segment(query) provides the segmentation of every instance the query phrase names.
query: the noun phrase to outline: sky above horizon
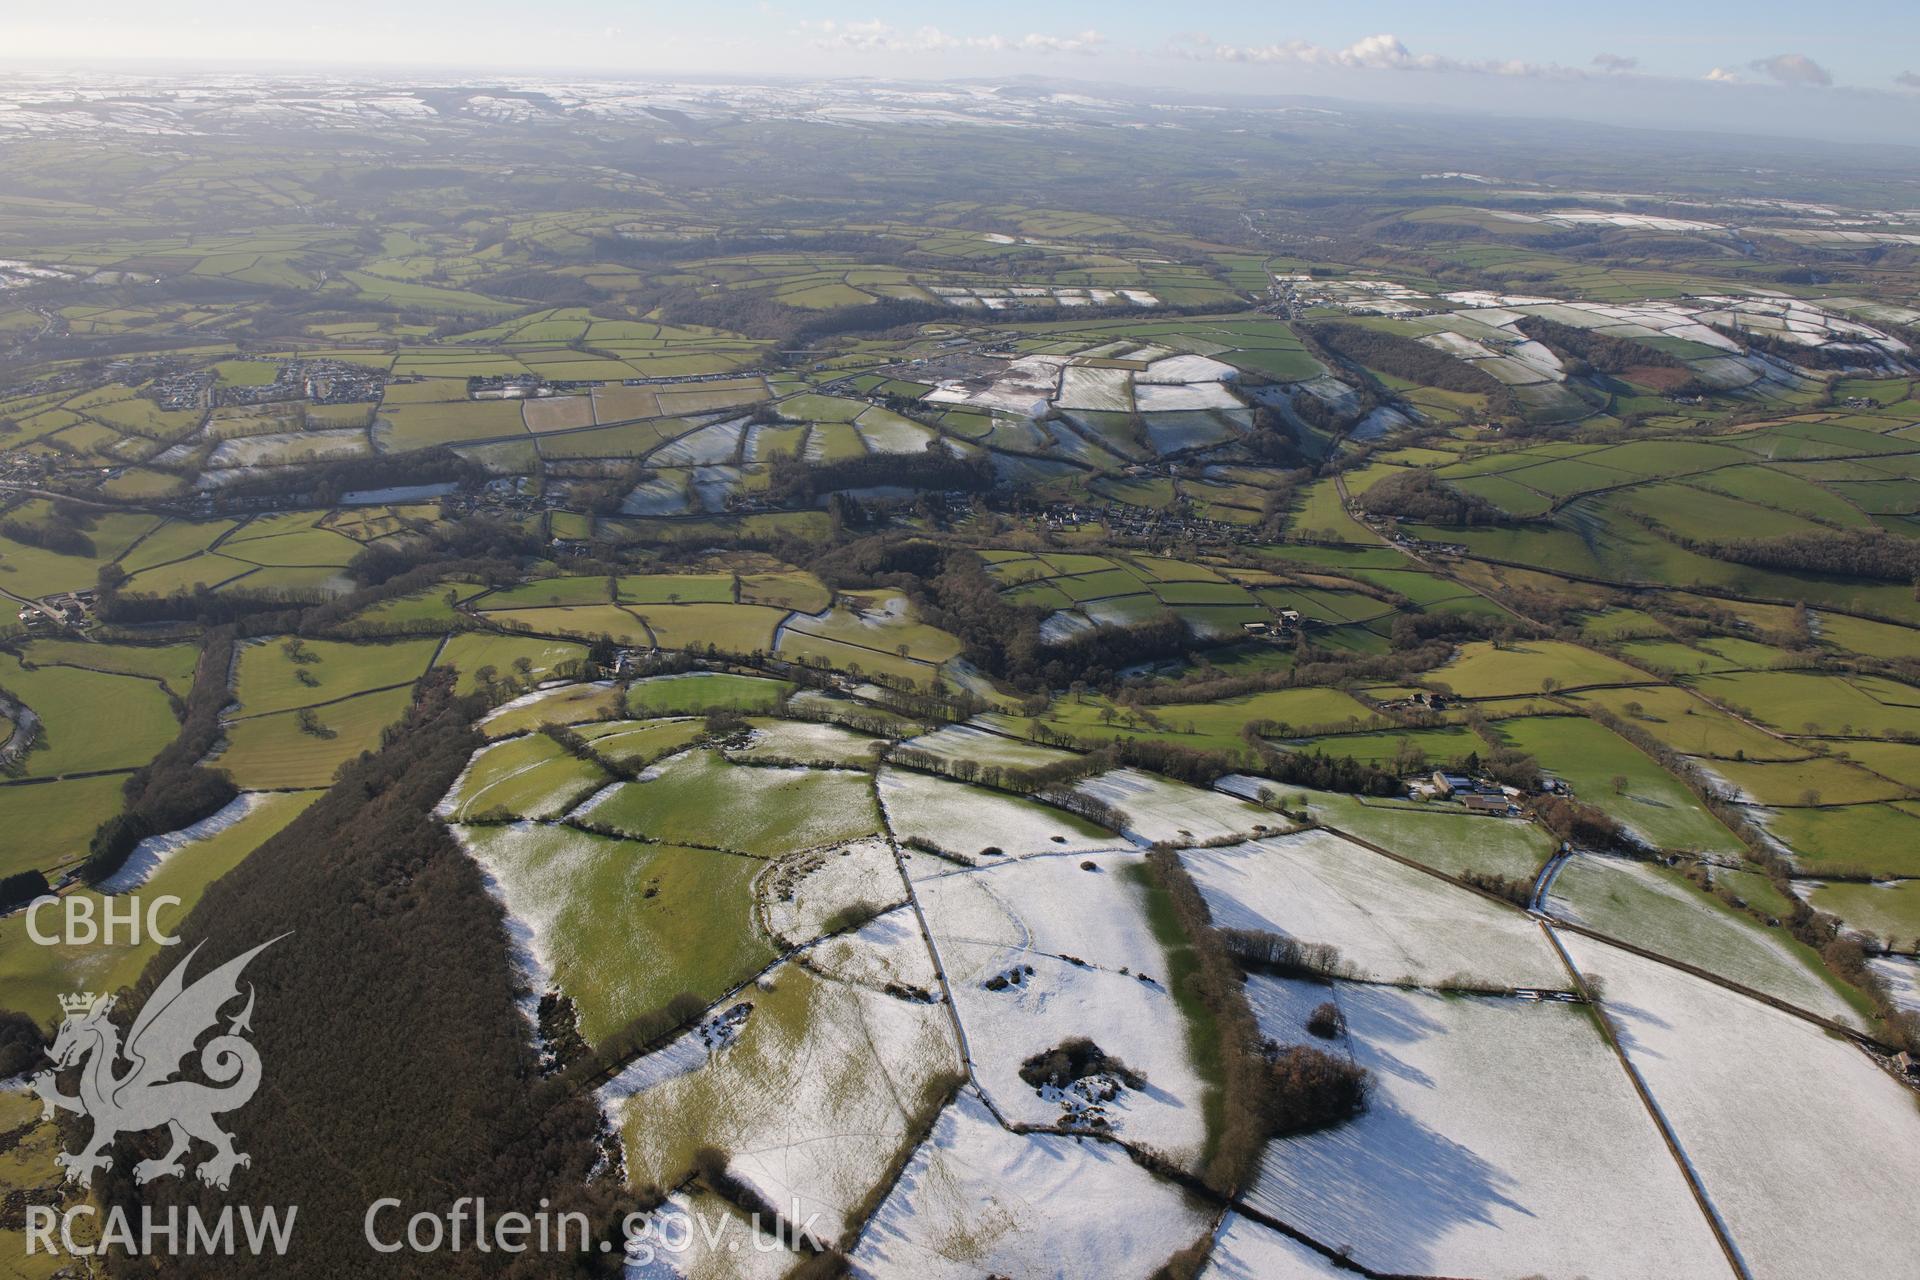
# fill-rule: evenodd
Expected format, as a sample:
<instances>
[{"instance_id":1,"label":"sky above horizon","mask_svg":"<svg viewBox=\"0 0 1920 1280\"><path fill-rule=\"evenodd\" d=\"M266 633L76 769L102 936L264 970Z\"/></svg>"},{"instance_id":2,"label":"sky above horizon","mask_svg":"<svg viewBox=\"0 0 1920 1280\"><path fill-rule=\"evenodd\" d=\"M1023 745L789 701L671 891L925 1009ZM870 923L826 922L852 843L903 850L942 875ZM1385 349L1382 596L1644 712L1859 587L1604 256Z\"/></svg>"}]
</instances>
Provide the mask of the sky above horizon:
<instances>
[{"instance_id":1,"label":"sky above horizon","mask_svg":"<svg viewBox=\"0 0 1920 1280\"><path fill-rule=\"evenodd\" d=\"M1576 7L1494 0L1459 7L1395 0L1328 5L1268 0L1209 0L1186 6L1059 0L1044 5L983 0L964 6L909 0L719 0L699 5L580 0L546 13L519 0L336 0L320 9L269 8L251 0L98 0L80 10L20 5L0 14L0 59L77 68L130 59L158 60L198 69L411 67L516 74L885 76L916 80L1016 74L1224 93L1305 94L1402 105L1420 104L1641 125L1893 140L1920 136L1920 6L1888 0L1856 0L1833 12L1771 0L1626 0Z\"/></svg>"}]
</instances>

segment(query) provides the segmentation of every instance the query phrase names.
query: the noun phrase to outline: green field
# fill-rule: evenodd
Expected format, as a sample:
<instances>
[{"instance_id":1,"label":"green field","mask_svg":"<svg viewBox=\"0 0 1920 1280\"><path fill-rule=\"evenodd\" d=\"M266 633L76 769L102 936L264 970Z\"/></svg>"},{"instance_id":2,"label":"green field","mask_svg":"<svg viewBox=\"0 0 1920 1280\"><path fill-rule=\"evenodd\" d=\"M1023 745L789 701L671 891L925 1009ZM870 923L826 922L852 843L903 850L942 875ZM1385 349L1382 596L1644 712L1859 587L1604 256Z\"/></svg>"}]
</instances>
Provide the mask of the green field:
<instances>
[{"instance_id":1,"label":"green field","mask_svg":"<svg viewBox=\"0 0 1920 1280\"><path fill-rule=\"evenodd\" d=\"M1724 712L1715 705L1681 688L1666 685L1615 689L1591 689L1567 697L1574 706L1589 704L1601 707L1674 750L1687 755L1765 760L1794 760L1806 758L1808 752L1804 748L1771 735Z\"/></svg>"},{"instance_id":2,"label":"green field","mask_svg":"<svg viewBox=\"0 0 1920 1280\"><path fill-rule=\"evenodd\" d=\"M1838 916L1848 925L1900 946L1911 947L1920 936L1920 881L1907 880L1878 883L1842 882L1828 883L1814 890L1809 900L1815 908Z\"/></svg>"},{"instance_id":3,"label":"green field","mask_svg":"<svg viewBox=\"0 0 1920 1280\"><path fill-rule=\"evenodd\" d=\"M1691 677L1688 683L1713 700L1745 712L1770 727L1787 734L1895 735L1920 733L1920 706L1884 701L1882 697L1910 697L1917 692L1909 686L1890 686L1841 676L1794 671L1770 671Z\"/></svg>"},{"instance_id":4,"label":"green field","mask_svg":"<svg viewBox=\"0 0 1920 1280\"><path fill-rule=\"evenodd\" d=\"M283 638L242 645L236 664L235 690L240 714L248 717L336 701L372 690L409 684L424 673L440 642L436 639L348 643Z\"/></svg>"},{"instance_id":5,"label":"green field","mask_svg":"<svg viewBox=\"0 0 1920 1280\"><path fill-rule=\"evenodd\" d=\"M481 610L499 610L543 606L572 606L610 603L609 580L605 576L540 578L511 587L490 591L474 602L474 607Z\"/></svg>"},{"instance_id":6,"label":"green field","mask_svg":"<svg viewBox=\"0 0 1920 1280\"><path fill-rule=\"evenodd\" d=\"M1713 818L1686 788L1649 757L1601 725L1581 717L1561 716L1501 720L1493 731L1512 746L1536 758L1541 768L1566 780L1581 800L1599 807L1646 840L1664 849L1739 854L1742 847L1732 833Z\"/></svg>"},{"instance_id":7,"label":"green field","mask_svg":"<svg viewBox=\"0 0 1920 1280\"><path fill-rule=\"evenodd\" d=\"M731 765L714 752L693 752L668 759L648 781L622 784L608 792L591 810L578 816L582 821L651 840L733 851L764 857L845 841L879 831L879 817L868 777L857 773Z\"/></svg>"},{"instance_id":8,"label":"green field","mask_svg":"<svg viewBox=\"0 0 1920 1280\"><path fill-rule=\"evenodd\" d=\"M818 1227L761 1258L707 1239L668 1269L706 1280L798 1272L1266 1276L1320 1262L1222 1209L1245 1208L1369 1275L1680 1274L1719 1265L1684 1179L1641 1177L1667 1117L1745 1271L1762 1277L1909 1271L1919 1131L1873 1063L1802 1024L1575 936L1582 928L1904 1044L1828 923L1920 948L1920 265L1909 101L1765 85L1794 71L1728 48L1720 116L1665 112L1657 76L1593 74L1564 20L1523 24L1507 52L1577 72L1480 79L1480 114L1307 101L1311 69L1440 68L1460 39L1318 53L1225 21L1162 49L1099 46L1121 8L1056 28L967 13L933 28L782 30L780 13L713 11L751 38L860 54L858 82L724 77L668 87L599 76L104 76L33 67L0 104L0 869L75 881L84 858L227 772L254 813L206 839L153 837L132 865L193 904L184 932L223 958L286 934L256 972L266 1100L246 1186L323 1221L344 1193L506 1169L497 1198L712 1208L743 1228L757 1199ZM1374 1072L1370 1113L1267 1144L1264 1088L1309 1060L1278 1052L1323 999L1353 1018L1325 1049ZM49 1026L63 991L137 984L153 952L34 948L0 917L0 999ZM0 1095L0 1249L40 1202L129 1201L124 1163L90 1191L56 1186L59 1127ZM1204 919L1333 944L1357 977L1241 983L1209 954ZM1734 25L1761 52L1875 39L1888 77L1914 26L1839 12L1798 44L1766 12ZM482 6L439 41L360 23L363 60L438 61L505 28ZM1083 1036L1147 1076L1050 1087L1019 1074ZM1405 987L1575 988L1593 959L1599 1009L1487 996L1473 1017ZM1125 88L1173 53L1220 92L1166 101ZM1501 784L1494 817L1422 785L1440 767ZM671 19L586 40L628 61L674 44ZM1381 74L1386 97L1473 97L1467 78ZM1626 34L1697 47L1708 20L1676 7ZM1223 1034L1251 1011L1274 1052L1239 1072ZM1002 76L913 87L964 53ZM183 30L216 54L259 21ZM1556 92L1579 127L1508 109ZM1485 1098L1491 1064L1536 1090ZM101 1267L26 1259L23 1280Z\"/></svg>"},{"instance_id":9,"label":"green field","mask_svg":"<svg viewBox=\"0 0 1920 1280\"><path fill-rule=\"evenodd\" d=\"M694 718L653 720L612 720L581 725L577 731L592 744L594 752L601 758L627 765L645 765L682 749L703 735L705 731L704 721Z\"/></svg>"},{"instance_id":10,"label":"green field","mask_svg":"<svg viewBox=\"0 0 1920 1280\"><path fill-rule=\"evenodd\" d=\"M131 946L29 945L25 936L25 917L16 915L0 921L0 985L6 990L5 1007L28 1013L43 1024L57 1019L57 996L78 989L111 992L135 984L147 961L161 948L151 937ZM294 792L252 797L248 814L223 830L178 850L161 863L138 888L140 898L151 900L170 895L180 900L178 905L156 905L153 919L163 931L173 932L211 884L302 813L318 796L319 792ZM94 900L97 912L104 896L89 888L73 890Z\"/></svg>"},{"instance_id":11,"label":"green field","mask_svg":"<svg viewBox=\"0 0 1920 1280\"><path fill-rule=\"evenodd\" d=\"M229 773L237 784L246 789L308 788L330 786L336 768L344 761L379 746L382 730L400 720L411 700L410 688L366 693L313 709L319 733L303 730L296 711L284 711L231 722L225 730L225 746L211 763Z\"/></svg>"},{"instance_id":12,"label":"green field","mask_svg":"<svg viewBox=\"0 0 1920 1280\"><path fill-rule=\"evenodd\" d=\"M1769 832L1792 849L1799 867L1815 875L1823 867L1873 874L1920 876L1920 812L1908 812L1909 806L1873 804L1831 808L1790 808L1771 813L1764 822Z\"/></svg>"},{"instance_id":13,"label":"green field","mask_svg":"<svg viewBox=\"0 0 1920 1280\"><path fill-rule=\"evenodd\" d=\"M461 694L472 692L480 683L482 674L490 669L496 679L542 679L553 673L557 667L583 660L586 655L585 647L567 642L478 632L463 632L449 637L436 660L436 665L453 667L460 672L456 688Z\"/></svg>"},{"instance_id":14,"label":"green field","mask_svg":"<svg viewBox=\"0 0 1920 1280\"><path fill-rule=\"evenodd\" d=\"M26 657L35 665L58 665L90 670L139 676L161 682L169 693L182 697L191 689L199 651L196 645L189 643L150 645L87 643L58 639L39 639L25 647Z\"/></svg>"},{"instance_id":15,"label":"green field","mask_svg":"<svg viewBox=\"0 0 1920 1280\"><path fill-rule=\"evenodd\" d=\"M480 817L508 816L539 819L558 816L609 781L609 776L593 762L572 757L552 738L539 732L496 743L477 755L445 802L450 821L465 821Z\"/></svg>"},{"instance_id":16,"label":"green field","mask_svg":"<svg viewBox=\"0 0 1920 1280\"><path fill-rule=\"evenodd\" d=\"M121 789L125 779L117 774L64 780L0 783L0 826L12 834L0 848L0 876L36 869L49 873L85 858L89 841L99 825L122 808Z\"/></svg>"},{"instance_id":17,"label":"green field","mask_svg":"<svg viewBox=\"0 0 1920 1280\"><path fill-rule=\"evenodd\" d=\"M630 713L639 717L697 714L716 709L756 712L770 711L792 687L785 681L721 673L691 673L686 675L654 677L635 681L628 688L626 705Z\"/></svg>"},{"instance_id":18,"label":"green field","mask_svg":"<svg viewBox=\"0 0 1920 1280\"><path fill-rule=\"evenodd\" d=\"M41 729L33 745L19 763L26 776L42 778L142 766L176 735L177 726L166 692L153 680L50 664L28 670L14 656L0 652L0 684L39 716Z\"/></svg>"},{"instance_id":19,"label":"green field","mask_svg":"<svg viewBox=\"0 0 1920 1280\"><path fill-rule=\"evenodd\" d=\"M1274 784L1273 792L1296 813L1302 797L1313 820L1383 847L1413 861L1450 875L1474 872L1531 881L1552 854L1558 842L1541 827L1518 820L1470 814L1454 806L1369 799Z\"/></svg>"},{"instance_id":20,"label":"green field","mask_svg":"<svg viewBox=\"0 0 1920 1280\"><path fill-rule=\"evenodd\" d=\"M1776 763L1717 761L1712 766L1714 773L1739 788L1744 795L1757 804L1777 806L1847 805L1907 798L1914 794L1911 789L1829 756L1818 756L1799 761Z\"/></svg>"},{"instance_id":21,"label":"green field","mask_svg":"<svg viewBox=\"0 0 1920 1280\"><path fill-rule=\"evenodd\" d=\"M775 952L754 925L752 883L762 864L754 860L705 850L614 839L564 827L517 825L464 828L463 839L499 882L509 911L533 924L542 939L542 958L558 988L573 998L584 1037L595 1043L684 990L709 1001L771 961Z\"/></svg>"},{"instance_id":22,"label":"green field","mask_svg":"<svg viewBox=\"0 0 1920 1280\"><path fill-rule=\"evenodd\" d=\"M483 732L491 739L527 732L548 724L568 725L613 718L621 712L624 692L617 684L599 682L567 685L522 696L488 716L482 723Z\"/></svg>"},{"instance_id":23,"label":"green field","mask_svg":"<svg viewBox=\"0 0 1920 1280\"><path fill-rule=\"evenodd\" d=\"M1481 641L1464 645L1456 659L1423 675L1424 681L1450 689L1458 697L1474 699L1503 697L1600 685L1656 684L1654 678L1595 651L1564 642L1545 640L1525 642L1502 648Z\"/></svg>"},{"instance_id":24,"label":"green field","mask_svg":"<svg viewBox=\"0 0 1920 1280\"><path fill-rule=\"evenodd\" d=\"M1446 726L1441 728L1383 731L1372 733L1347 734L1309 739L1299 744L1299 749L1322 752L1335 757L1348 757L1378 765L1390 765L1398 759L1410 759L1415 751L1428 762L1436 764L1454 761L1485 750L1488 744L1466 726Z\"/></svg>"}]
</instances>

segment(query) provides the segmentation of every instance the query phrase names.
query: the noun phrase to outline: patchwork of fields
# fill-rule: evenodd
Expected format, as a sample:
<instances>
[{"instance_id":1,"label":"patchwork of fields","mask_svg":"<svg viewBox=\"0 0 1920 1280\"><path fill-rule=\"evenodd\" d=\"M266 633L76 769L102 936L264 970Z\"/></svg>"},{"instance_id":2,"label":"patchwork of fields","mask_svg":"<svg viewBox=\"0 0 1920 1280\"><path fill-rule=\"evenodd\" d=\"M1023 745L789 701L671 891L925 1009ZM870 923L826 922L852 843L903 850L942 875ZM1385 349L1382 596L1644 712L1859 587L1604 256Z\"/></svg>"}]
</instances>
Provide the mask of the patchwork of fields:
<instances>
[{"instance_id":1,"label":"patchwork of fields","mask_svg":"<svg viewBox=\"0 0 1920 1280\"><path fill-rule=\"evenodd\" d=\"M217 1021L267 1063L258 1100L235 1111L235 1196L301 1206L308 1238L359 1248L363 1192L585 1209L609 1265L634 1209L679 1241L633 1280L1053 1277L1779 1277L1903 1273L1915 1237L1920 1015L1920 232L1896 151L1655 140L1485 119L1123 98L1104 85L549 81L62 77L36 71L0 97L0 1251L24 1244L30 1210L208 1204L166 1165L159 1134L124 1132L94 1184L53 1162L85 1117L41 1115L33 1097L75 1087L78 1035L135 1056L176 957L195 976L273 938ZM154 918L189 945L39 943L29 920L168 899ZM311 1253L275 1262L302 1277L365 1267ZM74 1268L21 1251L8 1271L53 1280ZM816 34L887 51L883 25Z\"/></svg>"},{"instance_id":2,"label":"patchwork of fields","mask_svg":"<svg viewBox=\"0 0 1920 1280\"><path fill-rule=\"evenodd\" d=\"M1322 1274L1334 1253L1394 1274L1522 1275L1567 1265L1597 1274L1730 1274L1729 1253L1759 1274L1791 1274L1812 1251L1875 1247L1835 1236L1826 1216L1796 1211L1794 1234L1770 1225L1793 1193L1746 1179L1728 1142L1788 1142L1792 1125L1858 1125L1866 1111L1905 1125L1871 1059L1811 1023L1862 1024L1812 956L1658 868L1582 855L1554 874L1545 917L1481 896L1457 878L1472 865L1538 869L1551 844L1489 857L1453 853L1452 827L1489 825L1473 850L1524 825L1329 795L1299 797L1319 829L1283 835L1294 821L1261 802L1124 770L1082 783L1104 821L940 776L963 762L1044 769L1072 756L972 726L876 739L845 727L758 717L738 676L675 677L665 719L589 721L588 755L556 752L561 730L507 736L477 755L445 806L457 821L491 788L498 808L461 834L512 921L529 992L559 993L595 1042L630 1024L652 1030L600 1089L632 1170L662 1182L712 1148L757 1196L798 1207L873 1274L1022 1264L1038 1248L1173 1250L1199 1230L1198 1204L1128 1150L1198 1172L1218 1139L1219 1062L1206 1047L1204 1013L1177 998L1183 951L1164 931L1144 849L1176 847L1217 928L1323 946L1334 959L1319 976L1253 977L1246 996L1270 1046L1323 1044L1305 1031L1316 1006L1339 1010L1335 1047L1377 1081L1364 1116L1321 1134L1275 1138L1213 1265L1297 1251L1298 1274ZM1865 1089L1844 1099L1820 1093L1767 1137L1720 1135L1739 1108L1772 1104L1708 1093L1728 1017L1749 1034L1819 1042ZM1640 1059L1643 982L1657 979L1725 1009L1670 1025L1657 1073ZM1125 1064L1065 1089L1023 1083L1022 1065L1081 1036ZM573 782L579 767L621 768L608 743L678 729L630 782ZM713 751L683 711L745 706ZM1086 1196L1070 1228L1039 1211L1037 1195ZM1587 1137L1577 1148L1555 1139L1570 1123Z\"/></svg>"}]
</instances>

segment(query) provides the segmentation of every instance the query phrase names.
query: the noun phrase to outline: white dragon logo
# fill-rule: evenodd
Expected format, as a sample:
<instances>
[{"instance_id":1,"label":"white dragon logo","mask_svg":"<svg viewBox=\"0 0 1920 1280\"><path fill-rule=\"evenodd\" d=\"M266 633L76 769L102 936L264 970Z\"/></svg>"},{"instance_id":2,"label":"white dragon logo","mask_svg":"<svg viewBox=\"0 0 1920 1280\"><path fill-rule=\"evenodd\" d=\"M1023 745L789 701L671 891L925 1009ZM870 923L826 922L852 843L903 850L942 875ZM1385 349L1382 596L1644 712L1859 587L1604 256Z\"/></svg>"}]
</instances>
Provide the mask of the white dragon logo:
<instances>
[{"instance_id":1,"label":"white dragon logo","mask_svg":"<svg viewBox=\"0 0 1920 1280\"><path fill-rule=\"evenodd\" d=\"M249 1030L254 998L249 984L246 1006L230 1019L226 1033L216 1035L199 1049L199 1070L213 1085L175 1078L205 1032L217 1026L222 1006L239 996L238 977L245 965L276 938L248 951L186 986L184 976L198 945L160 982L130 1026L124 1047L108 1015L116 998L106 995L68 1013L48 1054L56 1068L36 1074L31 1087L44 1103L43 1118L51 1117L56 1108L90 1117L95 1124L90 1138L79 1153L61 1152L55 1157L69 1180L88 1187L96 1170L112 1166L111 1148L116 1135L168 1127L172 1145L162 1158L140 1161L133 1170L137 1184L186 1172L181 1160L195 1138L214 1147L214 1154L200 1162L195 1172L203 1183L225 1190L236 1168L250 1164L250 1156L235 1149L232 1137L214 1122L214 1114L235 1110L250 1100L261 1082L261 1063L257 1050L241 1034ZM77 1095L59 1092L55 1074L84 1060ZM123 1058L128 1065L116 1075Z\"/></svg>"}]
</instances>

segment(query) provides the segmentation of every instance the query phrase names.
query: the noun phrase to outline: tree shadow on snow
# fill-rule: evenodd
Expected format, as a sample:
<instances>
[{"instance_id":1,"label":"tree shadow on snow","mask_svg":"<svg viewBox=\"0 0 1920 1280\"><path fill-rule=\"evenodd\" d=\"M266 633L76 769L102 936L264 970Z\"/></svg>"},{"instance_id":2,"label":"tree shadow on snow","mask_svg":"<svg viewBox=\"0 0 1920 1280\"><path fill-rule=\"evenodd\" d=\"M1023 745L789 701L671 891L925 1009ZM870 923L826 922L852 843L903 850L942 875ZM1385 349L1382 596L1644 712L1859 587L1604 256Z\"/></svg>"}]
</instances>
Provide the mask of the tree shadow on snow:
<instances>
[{"instance_id":1,"label":"tree shadow on snow","mask_svg":"<svg viewBox=\"0 0 1920 1280\"><path fill-rule=\"evenodd\" d=\"M1509 1195L1518 1184L1490 1162L1399 1109L1391 1100L1377 1096L1368 1115L1328 1131L1274 1142L1267 1153L1255 1202L1327 1246L1349 1248L1355 1259L1374 1269L1415 1273L1430 1271L1433 1258L1429 1244L1460 1228L1493 1223L1496 1209L1532 1217L1532 1211Z\"/></svg>"}]
</instances>

